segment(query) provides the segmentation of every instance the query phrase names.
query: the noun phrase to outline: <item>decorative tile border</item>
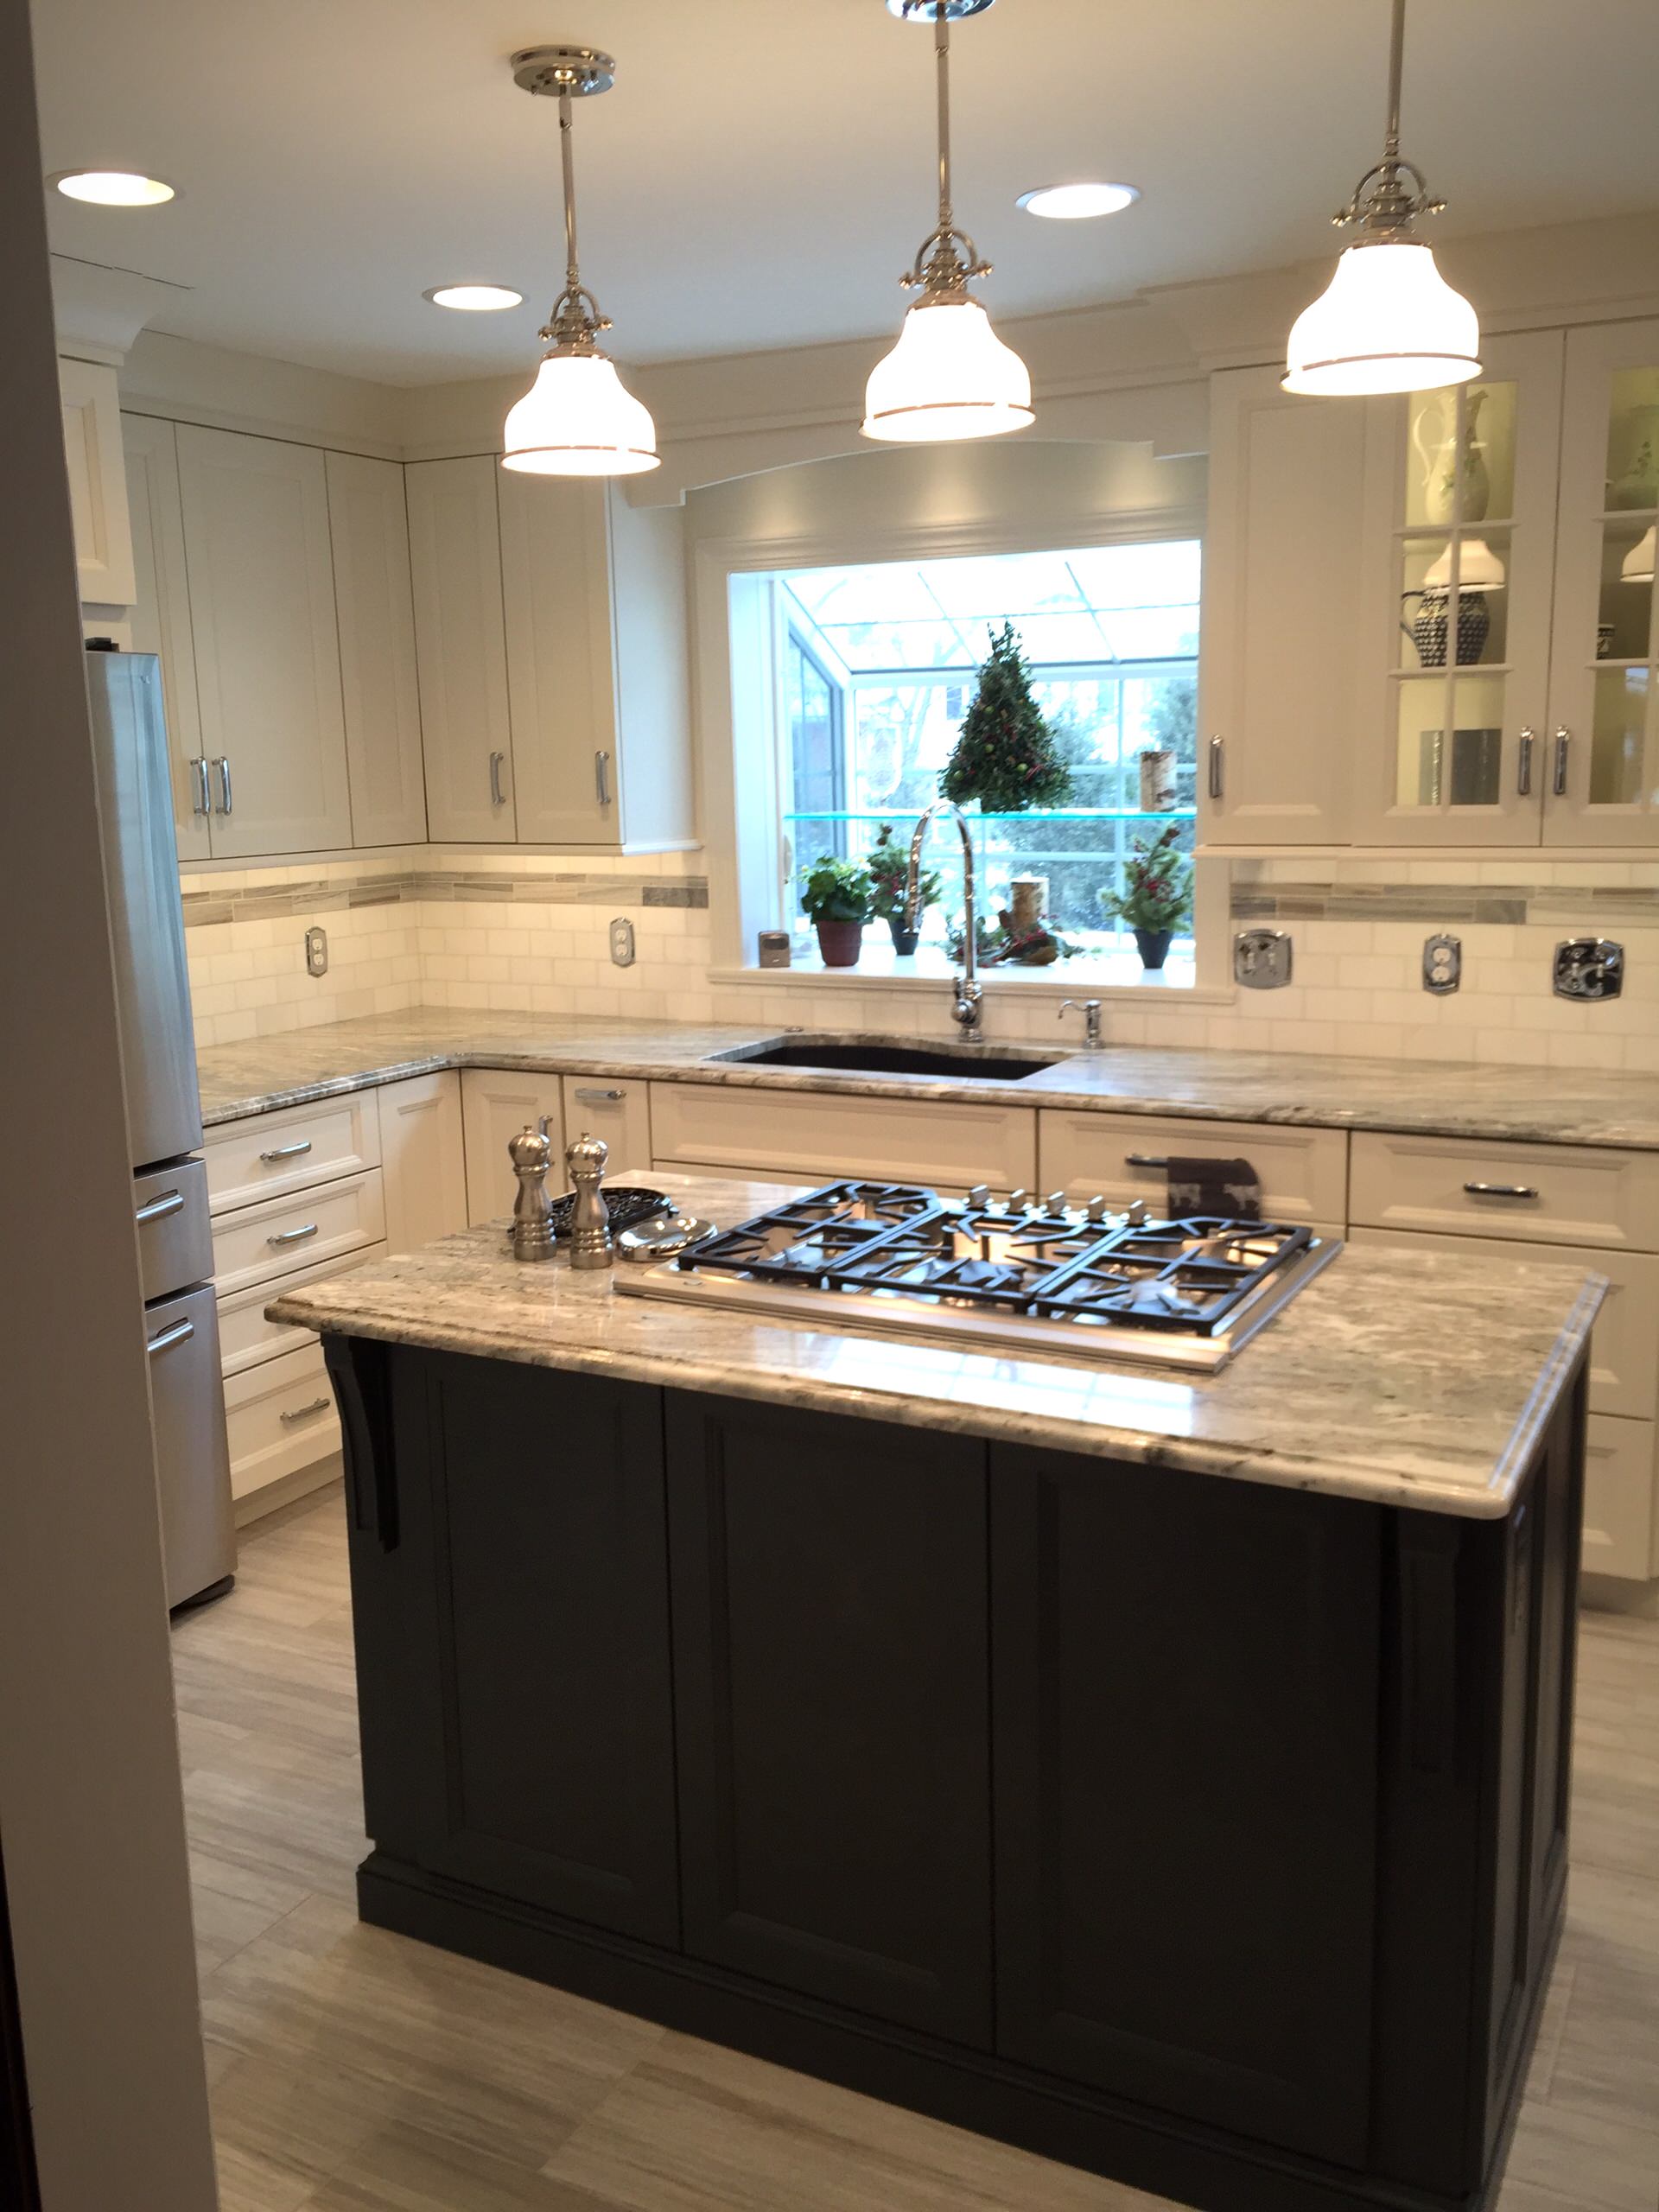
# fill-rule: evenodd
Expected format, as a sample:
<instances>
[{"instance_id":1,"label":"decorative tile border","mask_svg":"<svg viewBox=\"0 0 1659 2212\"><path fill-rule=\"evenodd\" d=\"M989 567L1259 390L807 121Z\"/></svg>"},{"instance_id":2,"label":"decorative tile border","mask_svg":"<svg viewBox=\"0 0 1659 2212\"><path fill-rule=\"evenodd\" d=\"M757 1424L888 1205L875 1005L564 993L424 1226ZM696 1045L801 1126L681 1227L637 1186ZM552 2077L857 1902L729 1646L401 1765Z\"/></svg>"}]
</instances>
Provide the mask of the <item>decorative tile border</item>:
<instances>
[{"instance_id":1,"label":"decorative tile border","mask_svg":"<svg viewBox=\"0 0 1659 2212\"><path fill-rule=\"evenodd\" d=\"M505 871L472 874L451 870L372 874L340 880L303 879L228 893L192 890L187 878L181 895L187 928L427 901L507 903L517 905L633 905L656 908L707 908L709 899L706 877L653 878L638 875Z\"/></svg>"},{"instance_id":2,"label":"decorative tile border","mask_svg":"<svg viewBox=\"0 0 1659 2212\"><path fill-rule=\"evenodd\" d=\"M1620 886L1577 888L1555 885L1466 883L1382 885L1331 881L1234 882L1230 912L1234 920L1308 919L1487 924L1637 923L1659 927L1659 889Z\"/></svg>"}]
</instances>

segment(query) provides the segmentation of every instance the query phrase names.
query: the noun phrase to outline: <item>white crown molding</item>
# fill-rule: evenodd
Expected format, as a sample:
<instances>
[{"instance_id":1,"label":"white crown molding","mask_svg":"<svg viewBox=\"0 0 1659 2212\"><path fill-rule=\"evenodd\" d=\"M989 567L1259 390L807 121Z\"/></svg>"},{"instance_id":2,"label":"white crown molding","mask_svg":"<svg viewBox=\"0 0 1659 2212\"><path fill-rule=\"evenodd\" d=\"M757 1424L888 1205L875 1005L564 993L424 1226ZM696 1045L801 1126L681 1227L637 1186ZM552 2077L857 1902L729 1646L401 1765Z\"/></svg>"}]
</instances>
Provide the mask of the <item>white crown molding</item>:
<instances>
[{"instance_id":1,"label":"white crown molding","mask_svg":"<svg viewBox=\"0 0 1659 2212\"><path fill-rule=\"evenodd\" d=\"M60 354L119 368L146 322L192 288L128 270L54 253L49 257L57 349Z\"/></svg>"}]
</instances>

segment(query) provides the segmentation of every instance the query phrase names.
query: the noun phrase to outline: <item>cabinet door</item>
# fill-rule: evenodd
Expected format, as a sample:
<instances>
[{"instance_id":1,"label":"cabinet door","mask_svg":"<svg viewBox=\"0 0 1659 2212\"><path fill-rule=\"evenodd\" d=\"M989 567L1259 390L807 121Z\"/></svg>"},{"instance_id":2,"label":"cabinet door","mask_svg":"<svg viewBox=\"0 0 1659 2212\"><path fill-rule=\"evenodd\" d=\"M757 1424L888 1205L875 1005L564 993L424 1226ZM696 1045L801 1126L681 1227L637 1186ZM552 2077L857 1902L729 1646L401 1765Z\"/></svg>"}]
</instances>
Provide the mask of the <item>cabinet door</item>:
<instances>
[{"instance_id":1,"label":"cabinet door","mask_svg":"<svg viewBox=\"0 0 1659 2212\"><path fill-rule=\"evenodd\" d=\"M441 1741L420 1743L420 1810L410 1836L375 1835L383 1847L411 1853L424 1867L570 1916L667 1945L678 1938L673 1742L661 1399L647 1389L480 1359L423 1356L401 1360L394 1414L401 1543L410 1551L430 1607L422 1641L436 1643ZM365 1770L384 1747L365 1740ZM397 1725L418 1729L420 1705Z\"/></svg>"},{"instance_id":2,"label":"cabinet door","mask_svg":"<svg viewBox=\"0 0 1659 2212\"><path fill-rule=\"evenodd\" d=\"M615 726L607 496L603 482L550 480L504 471L499 480L502 577L520 842L618 845L622 836Z\"/></svg>"},{"instance_id":3,"label":"cabinet door","mask_svg":"<svg viewBox=\"0 0 1659 2212\"><path fill-rule=\"evenodd\" d=\"M546 1117L555 1152L548 1186L556 1194L565 1187L560 1079L556 1077L467 1069L461 1071L468 1217L473 1224L501 1219L512 1214L518 1189L506 1147L525 1126Z\"/></svg>"},{"instance_id":4,"label":"cabinet door","mask_svg":"<svg viewBox=\"0 0 1659 2212\"><path fill-rule=\"evenodd\" d=\"M1370 664L1356 810L1356 837L1376 843L1465 844L1535 842L1545 789L1550 609L1554 575L1562 348L1560 332L1489 337L1482 342L1487 372L1473 384L1371 403L1367 538L1367 626L1361 648Z\"/></svg>"},{"instance_id":5,"label":"cabinet door","mask_svg":"<svg viewBox=\"0 0 1659 2212\"><path fill-rule=\"evenodd\" d=\"M318 450L276 440L179 425L176 435L203 747L215 767L211 839L215 858L350 847L352 830L324 460Z\"/></svg>"},{"instance_id":6,"label":"cabinet door","mask_svg":"<svg viewBox=\"0 0 1659 2212\"><path fill-rule=\"evenodd\" d=\"M491 455L410 464L405 470L429 835L434 841L513 842L515 833L513 757L510 728L497 499L498 462Z\"/></svg>"},{"instance_id":7,"label":"cabinet door","mask_svg":"<svg viewBox=\"0 0 1659 2212\"><path fill-rule=\"evenodd\" d=\"M564 1127L569 1141L586 1132L603 1139L610 1147L607 1168L608 1176L626 1172L645 1174L650 1169L652 1157L647 1085L644 1082L619 1083L601 1077L566 1077L562 1084Z\"/></svg>"},{"instance_id":8,"label":"cabinet door","mask_svg":"<svg viewBox=\"0 0 1659 2212\"><path fill-rule=\"evenodd\" d=\"M993 1446L991 1516L998 2047L1006 2056L1155 2107L1357 2165L1367 2141L1376 1766L1380 1514L1371 1507L1199 1476Z\"/></svg>"},{"instance_id":9,"label":"cabinet door","mask_svg":"<svg viewBox=\"0 0 1659 2212\"><path fill-rule=\"evenodd\" d=\"M765 1407L670 1395L667 1423L684 1948L691 1955L870 2015L988 2049L990 2038L990 1886L984 1446L969 1440Z\"/></svg>"},{"instance_id":10,"label":"cabinet door","mask_svg":"<svg viewBox=\"0 0 1659 2212\"><path fill-rule=\"evenodd\" d=\"M201 740L175 428L169 421L124 414L122 430L135 576L134 600L130 627L131 649L156 653L161 663L176 836L180 859L208 858L210 789Z\"/></svg>"},{"instance_id":11,"label":"cabinet door","mask_svg":"<svg viewBox=\"0 0 1659 2212\"><path fill-rule=\"evenodd\" d=\"M379 1118L386 1236L392 1252L409 1252L468 1225L460 1075L452 1071L409 1079L381 1088L375 1096Z\"/></svg>"},{"instance_id":12,"label":"cabinet door","mask_svg":"<svg viewBox=\"0 0 1659 2212\"><path fill-rule=\"evenodd\" d=\"M1201 632L1200 829L1208 846L1340 842L1349 837L1350 763L1360 692L1354 639L1361 628L1366 408L1284 394L1275 369L1223 372L1211 378L1212 431Z\"/></svg>"},{"instance_id":13,"label":"cabinet door","mask_svg":"<svg viewBox=\"0 0 1659 2212\"><path fill-rule=\"evenodd\" d=\"M325 458L337 611L353 843L361 846L424 842L427 832L411 584L403 468L397 463L331 452Z\"/></svg>"},{"instance_id":14,"label":"cabinet door","mask_svg":"<svg viewBox=\"0 0 1659 2212\"><path fill-rule=\"evenodd\" d=\"M80 598L85 602L125 606L134 601L136 588L124 474L117 376L113 368L60 356L58 365L65 444Z\"/></svg>"},{"instance_id":15,"label":"cabinet door","mask_svg":"<svg viewBox=\"0 0 1659 2212\"><path fill-rule=\"evenodd\" d=\"M1551 755L1544 821L1545 842L1567 845L1649 845L1659 841L1659 631L1655 620L1655 547L1659 528L1659 320L1577 328L1567 339L1558 556L1549 724Z\"/></svg>"}]
</instances>

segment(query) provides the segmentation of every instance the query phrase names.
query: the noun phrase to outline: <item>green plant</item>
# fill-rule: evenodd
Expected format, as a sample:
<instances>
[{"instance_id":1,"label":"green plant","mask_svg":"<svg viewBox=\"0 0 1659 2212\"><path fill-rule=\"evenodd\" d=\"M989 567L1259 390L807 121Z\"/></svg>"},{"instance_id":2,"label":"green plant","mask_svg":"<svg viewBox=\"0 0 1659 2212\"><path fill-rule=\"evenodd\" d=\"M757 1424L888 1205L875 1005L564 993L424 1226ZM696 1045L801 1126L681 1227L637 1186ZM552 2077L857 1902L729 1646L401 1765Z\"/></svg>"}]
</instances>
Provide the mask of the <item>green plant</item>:
<instances>
[{"instance_id":1,"label":"green plant","mask_svg":"<svg viewBox=\"0 0 1659 2212\"><path fill-rule=\"evenodd\" d=\"M898 842L893 825L883 823L866 863L871 886L873 913L882 919L903 917L908 862L907 849ZM918 917L927 907L939 904L942 897L942 881L937 871L923 871L918 879Z\"/></svg>"},{"instance_id":2,"label":"green plant","mask_svg":"<svg viewBox=\"0 0 1659 2212\"><path fill-rule=\"evenodd\" d=\"M959 804L977 798L985 812L1013 813L1062 804L1071 792L1071 774L1033 693L1029 669L1011 622L991 634L991 654L980 671L977 691L965 717L953 753L941 775L939 787L943 797Z\"/></svg>"},{"instance_id":3,"label":"green plant","mask_svg":"<svg viewBox=\"0 0 1659 2212\"><path fill-rule=\"evenodd\" d=\"M1124 887L1122 893L1104 887L1098 893L1103 912L1135 930L1159 931L1177 930L1191 918L1192 876L1191 862L1176 849L1179 825L1171 823L1149 843L1137 837L1133 852L1124 865Z\"/></svg>"},{"instance_id":4,"label":"green plant","mask_svg":"<svg viewBox=\"0 0 1659 2212\"><path fill-rule=\"evenodd\" d=\"M866 923L874 912L872 881L868 868L853 860L823 854L802 872L801 910L814 922Z\"/></svg>"}]
</instances>

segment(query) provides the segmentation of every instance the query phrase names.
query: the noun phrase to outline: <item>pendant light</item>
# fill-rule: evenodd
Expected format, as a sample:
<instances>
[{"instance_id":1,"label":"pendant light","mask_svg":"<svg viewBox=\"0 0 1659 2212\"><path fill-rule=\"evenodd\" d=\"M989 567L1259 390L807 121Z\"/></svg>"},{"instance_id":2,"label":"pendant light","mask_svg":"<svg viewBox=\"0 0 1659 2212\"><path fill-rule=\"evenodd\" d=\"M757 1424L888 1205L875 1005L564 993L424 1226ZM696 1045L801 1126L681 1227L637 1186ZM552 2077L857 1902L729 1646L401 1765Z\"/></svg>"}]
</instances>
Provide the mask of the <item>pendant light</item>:
<instances>
[{"instance_id":1,"label":"pendant light","mask_svg":"<svg viewBox=\"0 0 1659 2212\"><path fill-rule=\"evenodd\" d=\"M528 92L558 99L566 247L566 283L538 336L549 344L531 390L510 410L505 426L503 467L519 472L567 477L611 476L644 472L659 466L654 425L648 410L623 387L612 360L595 343L599 334L613 327L580 282L571 135L573 99L605 92L614 82L615 64L609 56L588 48L550 46L524 49L511 57L515 82Z\"/></svg>"},{"instance_id":2,"label":"pendant light","mask_svg":"<svg viewBox=\"0 0 1659 2212\"><path fill-rule=\"evenodd\" d=\"M868 382L863 435L874 440L900 443L977 439L1022 429L1033 421L1029 375L1019 356L996 338L984 309L967 291L969 282L991 273L969 237L955 226L951 199L949 79L950 21L981 12L992 0L886 0L889 12L906 21L932 21L937 67L939 202L938 226L923 243L901 283L921 296L908 309L896 345L875 368Z\"/></svg>"},{"instance_id":3,"label":"pendant light","mask_svg":"<svg viewBox=\"0 0 1659 2212\"><path fill-rule=\"evenodd\" d=\"M1417 219L1442 212L1445 203L1429 195L1423 175L1399 154L1405 0L1393 0L1389 109L1384 157L1361 179L1348 206L1332 219L1337 226L1358 225L1358 240L1343 252L1328 289L1299 316L1290 335L1283 388L1293 392L1332 395L1390 393L1460 385L1480 374L1478 319L1471 306L1440 277L1430 247L1414 233Z\"/></svg>"}]
</instances>

